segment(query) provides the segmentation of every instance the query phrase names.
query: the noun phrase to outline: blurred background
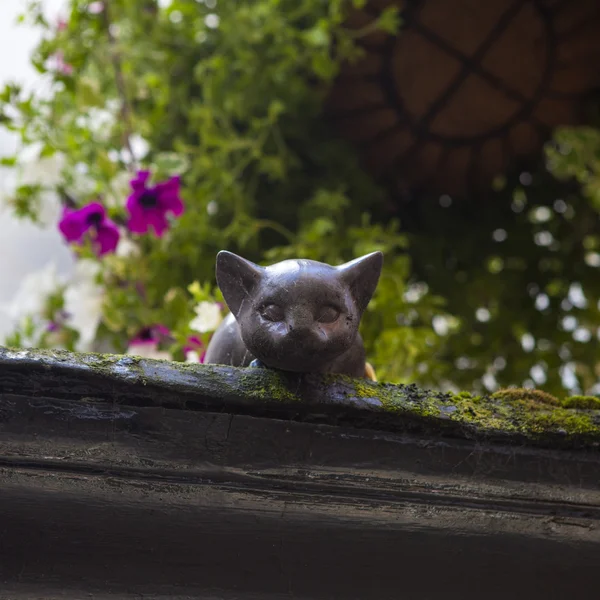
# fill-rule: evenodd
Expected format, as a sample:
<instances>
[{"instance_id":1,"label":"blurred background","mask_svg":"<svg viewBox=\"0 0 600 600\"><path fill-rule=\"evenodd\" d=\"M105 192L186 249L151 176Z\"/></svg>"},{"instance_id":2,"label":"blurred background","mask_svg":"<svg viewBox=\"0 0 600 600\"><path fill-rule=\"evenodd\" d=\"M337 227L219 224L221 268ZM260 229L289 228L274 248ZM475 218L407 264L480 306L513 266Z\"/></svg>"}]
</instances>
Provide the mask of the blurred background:
<instances>
[{"instance_id":1,"label":"blurred background","mask_svg":"<svg viewBox=\"0 0 600 600\"><path fill-rule=\"evenodd\" d=\"M0 153L1 235L0 338L9 346L128 353L179 361L202 362L207 344L227 311L213 276L216 253L224 247L262 265L297 256L338 264L376 249L386 255L383 277L361 325L368 356L382 380L412 383L443 390L495 391L506 386L538 387L556 395L600 393L600 127L600 5L597 0L543 1L349 0L250 0L230 3L219 0L4 0L0 8Z\"/></svg>"}]
</instances>

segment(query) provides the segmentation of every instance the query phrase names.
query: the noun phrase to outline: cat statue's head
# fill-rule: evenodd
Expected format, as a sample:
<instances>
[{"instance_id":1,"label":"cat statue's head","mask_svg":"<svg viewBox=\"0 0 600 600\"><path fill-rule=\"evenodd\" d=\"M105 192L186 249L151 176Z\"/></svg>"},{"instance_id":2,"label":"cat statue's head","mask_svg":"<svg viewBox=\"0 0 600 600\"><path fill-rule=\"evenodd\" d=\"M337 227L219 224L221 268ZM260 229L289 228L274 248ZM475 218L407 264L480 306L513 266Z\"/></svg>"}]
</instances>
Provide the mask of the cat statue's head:
<instances>
[{"instance_id":1,"label":"cat statue's head","mask_svg":"<svg viewBox=\"0 0 600 600\"><path fill-rule=\"evenodd\" d=\"M265 267L261 267L231 252L222 251L217 255L216 277L226 303L238 322L244 346L266 366L294 372L317 370L325 363L345 353L356 341L361 318L377 286L383 263L383 254L379 252L372 253L337 267L311 260L297 259L287 260Z\"/></svg>"}]
</instances>

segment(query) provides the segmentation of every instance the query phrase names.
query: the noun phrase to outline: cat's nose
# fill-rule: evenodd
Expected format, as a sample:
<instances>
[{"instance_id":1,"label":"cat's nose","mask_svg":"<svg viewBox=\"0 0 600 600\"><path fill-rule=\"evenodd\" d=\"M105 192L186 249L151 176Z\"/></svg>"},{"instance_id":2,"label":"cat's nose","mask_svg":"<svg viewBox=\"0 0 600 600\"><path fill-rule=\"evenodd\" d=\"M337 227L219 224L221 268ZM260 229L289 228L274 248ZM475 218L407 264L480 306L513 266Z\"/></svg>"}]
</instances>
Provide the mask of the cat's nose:
<instances>
[{"instance_id":1,"label":"cat's nose","mask_svg":"<svg viewBox=\"0 0 600 600\"><path fill-rule=\"evenodd\" d=\"M287 314L287 319L288 334L292 337L296 338L309 333L313 323L313 319L311 311L307 307L301 306L294 306Z\"/></svg>"},{"instance_id":2,"label":"cat's nose","mask_svg":"<svg viewBox=\"0 0 600 600\"><path fill-rule=\"evenodd\" d=\"M290 319L288 322L288 330L289 334L295 337L300 336L307 333L310 329L310 323L304 320L298 319Z\"/></svg>"}]
</instances>

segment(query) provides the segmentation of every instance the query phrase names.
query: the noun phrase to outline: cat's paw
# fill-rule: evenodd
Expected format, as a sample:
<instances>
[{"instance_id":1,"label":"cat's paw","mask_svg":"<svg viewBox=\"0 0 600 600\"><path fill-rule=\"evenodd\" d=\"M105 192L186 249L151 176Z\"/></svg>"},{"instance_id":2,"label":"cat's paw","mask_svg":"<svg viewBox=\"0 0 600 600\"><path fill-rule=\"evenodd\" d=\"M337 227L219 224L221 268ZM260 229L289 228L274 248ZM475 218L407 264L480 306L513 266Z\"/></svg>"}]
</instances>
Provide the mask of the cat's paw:
<instances>
[{"instance_id":1,"label":"cat's paw","mask_svg":"<svg viewBox=\"0 0 600 600\"><path fill-rule=\"evenodd\" d=\"M258 359L254 359L250 364L249 367L254 368L267 368L266 365L259 360Z\"/></svg>"}]
</instances>

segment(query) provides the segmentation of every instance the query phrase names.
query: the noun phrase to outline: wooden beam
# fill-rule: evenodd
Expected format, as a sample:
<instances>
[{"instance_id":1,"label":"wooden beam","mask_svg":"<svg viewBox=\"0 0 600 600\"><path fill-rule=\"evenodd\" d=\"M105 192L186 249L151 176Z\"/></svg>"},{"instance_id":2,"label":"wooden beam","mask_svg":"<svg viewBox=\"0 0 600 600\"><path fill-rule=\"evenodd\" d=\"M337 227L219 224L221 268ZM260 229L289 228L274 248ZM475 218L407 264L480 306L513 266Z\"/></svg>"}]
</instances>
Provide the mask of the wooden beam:
<instances>
[{"instance_id":1,"label":"wooden beam","mask_svg":"<svg viewBox=\"0 0 600 600\"><path fill-rule=\"evenodd\" d=\"M275 416L286 419L398 432L409 432L550 448L598 448L600 444L600 410L567 408L547 403L543 395L529 399L490 396L452 395L421 389L413 385L396 385L332 376L288 374L271 370L182 363L144 359L119 355L80 354L58 351L0 349L0 392L34 396L46 395L64 400L74 400L87 411L99 410L98 404L114 403L114 410L121 406L160 407L197 411L213 410L260 416Z\"/></svg>"},{"instance_id":2,"label":"wooden beam","mask_svg":"<svg viewBox=\"0 0 600 600\"><path fill-rule=\"evenodd\" d=\"M345 379L287 379L282 399L282 375L259 370L188 366L129 358L6 350L0 353L0 598L92 599L255 598L492 599L596 598L600 543L600 454L590 444L584 449L544 448L508 435L504 444L477 431L467 438L464 429L436 426L435 419L409 415L377 403L365 391L387 388Z\"/></svg>"}]
</instances>

